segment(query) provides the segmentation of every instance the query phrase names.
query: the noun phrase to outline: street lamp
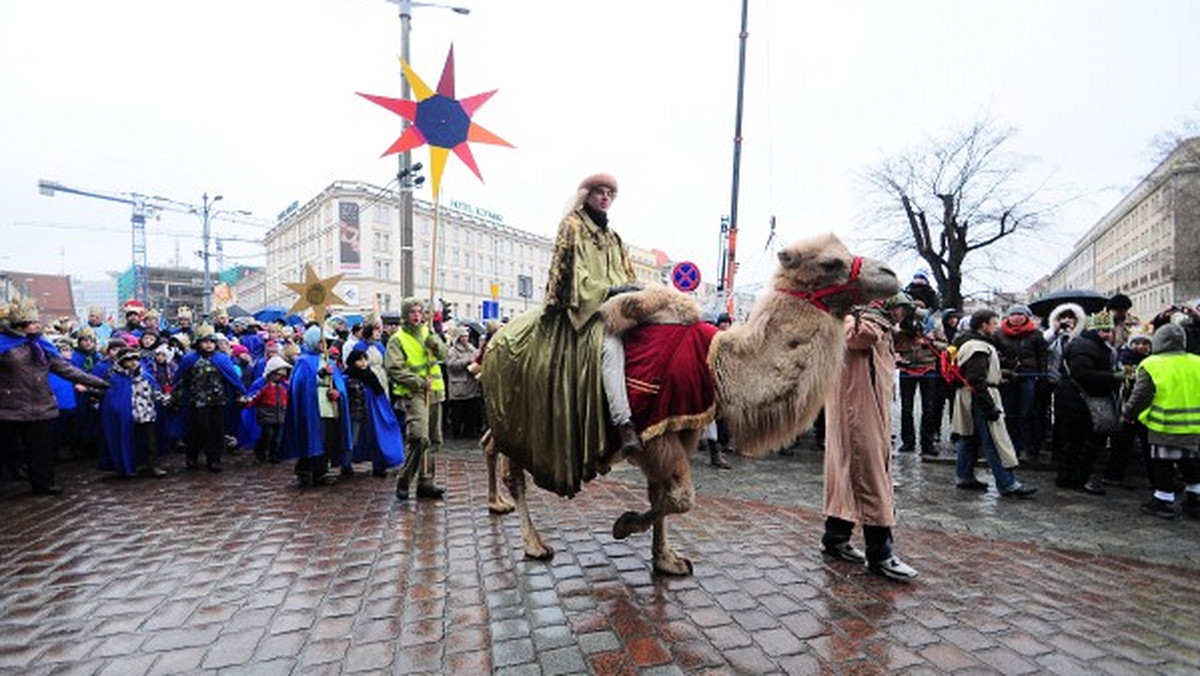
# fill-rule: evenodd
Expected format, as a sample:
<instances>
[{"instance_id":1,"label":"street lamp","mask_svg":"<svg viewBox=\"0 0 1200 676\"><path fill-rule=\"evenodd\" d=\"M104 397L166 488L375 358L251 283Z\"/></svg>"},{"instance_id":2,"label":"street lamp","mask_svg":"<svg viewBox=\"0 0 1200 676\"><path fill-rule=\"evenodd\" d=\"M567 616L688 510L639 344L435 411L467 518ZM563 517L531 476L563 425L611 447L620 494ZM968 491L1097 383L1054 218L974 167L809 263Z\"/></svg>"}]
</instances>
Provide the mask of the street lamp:
<instances>
[{"instance_id":1,"label":"street lamp","mask_svg":"<svg viewBox=\"0 0 1200 676\"><path fill-rule=\"evenodd\" d=\"M209 251L210 243L210 226L212 205L223 199L223 195L216 195L210 200L206 191L202 197L202 211L203 229L202 233L203 243L203 264L204 268L203 283L203 307L206 317L211 311L211 303L212 285L210 271Z\"/></svg>"},{"instance_id":2,"label":"street lamp","mask_svg":"<svg viewBox=\"0 0 1200 676\"><path fill-rule=\"evenodd\" d=\"M400 240L401 295L405 298L415 296L415 279L413 266L414 244L413 221L413 201L412 190L403 188L404 179L412 175L411 150L405 150L399 155L398 182L399 182ZM465 7L451 6L428 2L415 2L411 0L386 0L398 6L401 23L401 58L406 63L410 63L410 26L412 10L416 7L432 7L450 10L461 15L469 15L470 9ZM401 89L401 100L408 100L411 94L409 82L402 76ZM408 123L406 119L402 123L402 131L407 131Z\"/></svg>"}]
</instances>

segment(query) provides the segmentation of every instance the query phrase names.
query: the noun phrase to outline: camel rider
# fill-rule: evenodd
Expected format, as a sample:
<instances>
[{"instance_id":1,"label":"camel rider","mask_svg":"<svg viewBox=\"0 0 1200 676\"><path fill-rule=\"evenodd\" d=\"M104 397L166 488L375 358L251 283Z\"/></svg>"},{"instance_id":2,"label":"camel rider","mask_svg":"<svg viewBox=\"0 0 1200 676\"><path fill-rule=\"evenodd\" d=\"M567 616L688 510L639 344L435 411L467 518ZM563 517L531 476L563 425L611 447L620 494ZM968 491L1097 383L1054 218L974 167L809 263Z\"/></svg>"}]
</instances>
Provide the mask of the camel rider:
<instances>
[{"instance_id":1,"label":"camel rider","mask_svg":"<svg viewBox=\"0 0 1200 676\"><path fill-rule=\"evenodd\" d=\"M387 345L384 362L398 419L405 420L406 461L397 480L396 495L399 500L407 500L410 481L414 473L418 475L417 498L442 499L445 490L434 486L435 456L440 451L442 442L441 410L445 395L445 385L440 364L447 358L449 350L444 341L426 324L423 303L417 298L408 298L402 304L402 326L392 336Z\"/></svg>"}]
</instances>

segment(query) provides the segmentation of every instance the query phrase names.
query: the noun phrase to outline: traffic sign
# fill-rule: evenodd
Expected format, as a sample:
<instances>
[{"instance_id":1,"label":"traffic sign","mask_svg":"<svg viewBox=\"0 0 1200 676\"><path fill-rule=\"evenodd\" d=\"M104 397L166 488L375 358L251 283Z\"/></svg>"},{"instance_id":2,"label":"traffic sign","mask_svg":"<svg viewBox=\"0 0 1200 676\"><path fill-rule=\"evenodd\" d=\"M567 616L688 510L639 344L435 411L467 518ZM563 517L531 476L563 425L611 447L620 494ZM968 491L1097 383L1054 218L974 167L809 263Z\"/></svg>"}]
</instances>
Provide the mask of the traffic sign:
<instances>
[{"instance_id":1,"label":"traffic sign","mask_svg":"<svg viewBox=\"0 0 1200 676\"><path fill-rule=\"evenodd\" d=\"M688 292L693 291L699 287L701 280L701 276L699 268L693 263L688 261L684 261L675 265L672 271L672 282L675 288L683 292Z\"/></svg>"}]
</instances>

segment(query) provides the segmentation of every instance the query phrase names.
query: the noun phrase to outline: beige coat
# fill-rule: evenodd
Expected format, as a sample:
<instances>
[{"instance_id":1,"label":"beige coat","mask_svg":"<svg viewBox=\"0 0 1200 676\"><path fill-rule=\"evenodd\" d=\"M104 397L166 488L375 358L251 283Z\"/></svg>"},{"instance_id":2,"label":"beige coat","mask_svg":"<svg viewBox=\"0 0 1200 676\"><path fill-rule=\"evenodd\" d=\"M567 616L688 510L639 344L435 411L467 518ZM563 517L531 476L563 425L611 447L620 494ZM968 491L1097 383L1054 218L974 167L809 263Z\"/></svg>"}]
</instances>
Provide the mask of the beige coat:
<instances>
[{"instance_id":1,"label":"beige coat","mask_svg":"<svg viewBox=\"0 0 1200 676\"><path fill-rule=\"evenodd\" d=\"M987 392L1002 416L997 420L986 423L1002 465L1009 469L1017 467L1019 463L1015 448L1006 428L1002 400L997 386L1001 379L1001 370L998 355L995 347L981 340L967 340L959 349L956 359L958 366L967 362L973 355L983 352L989 355L989 365L987 377L988 386ZM951 428L954 433L964 436L973 436L975 431L972 409L972 397L975 396L968 387L962 386L956 392Z\"/></svg>"},{"instance_id":2,"label":"beige coat","mask_svg":"<svg viewBox=\"0 0 1200 676\"><path fill-rule=\"evenodd\" d=\"M850 314L845 320L846 351L845 362L837 382L825 405L826 445L824 460L824 511L826 515L859 524L892 527L896 522L890 461L891 405L894 387L895 359L890 330L883 319L867 314L862 319Z\"/></svg>"}]
</instances>

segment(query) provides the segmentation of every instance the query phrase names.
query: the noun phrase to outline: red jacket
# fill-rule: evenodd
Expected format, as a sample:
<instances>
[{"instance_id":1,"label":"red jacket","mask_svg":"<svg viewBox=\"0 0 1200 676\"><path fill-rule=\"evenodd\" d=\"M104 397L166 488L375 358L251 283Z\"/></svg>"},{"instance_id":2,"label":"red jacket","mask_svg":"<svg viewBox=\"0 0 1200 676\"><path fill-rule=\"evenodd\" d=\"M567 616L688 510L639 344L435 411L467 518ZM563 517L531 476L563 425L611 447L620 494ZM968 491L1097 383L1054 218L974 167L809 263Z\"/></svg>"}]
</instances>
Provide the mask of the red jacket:
<instances>
[{"instance_id":1,"label":"red jacket","mask_svg":"<svg viewBox=\"0 0 1200 676\"><path fill-rule=\"evenodd\" d=\"M283 424L289 400L288 386L286 382L267 383L252 399L249 405L256 407L258 423L263 424Z\"/></svg>"}]
</instances>

